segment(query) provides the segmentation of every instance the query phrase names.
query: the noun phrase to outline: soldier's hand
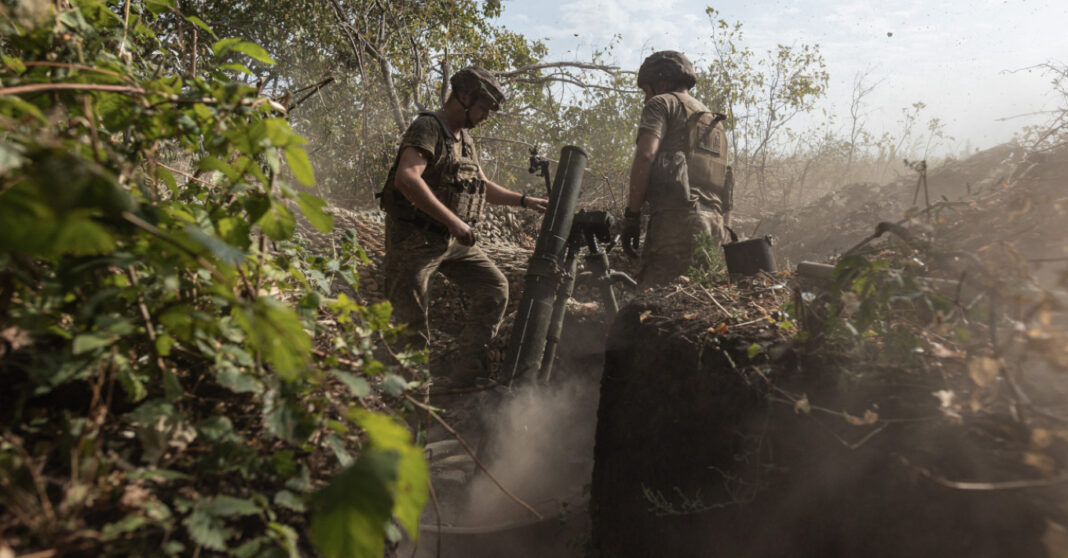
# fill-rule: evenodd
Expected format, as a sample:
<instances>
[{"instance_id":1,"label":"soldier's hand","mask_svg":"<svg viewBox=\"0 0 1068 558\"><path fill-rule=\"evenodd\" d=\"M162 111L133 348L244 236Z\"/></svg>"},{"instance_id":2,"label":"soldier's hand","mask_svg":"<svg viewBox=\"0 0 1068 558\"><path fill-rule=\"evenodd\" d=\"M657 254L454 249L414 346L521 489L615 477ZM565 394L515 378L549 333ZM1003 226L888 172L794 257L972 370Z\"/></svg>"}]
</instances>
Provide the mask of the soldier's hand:
<instances>
[{"instance_id":1,"label":"soldier's hand","mask_svg":"<svg viewBox=\"0 0 1068 558\"><path fill-rule=\"evenodd\" d=\"M458 240L462 245L469 246L475 245L476 237L474 229L460 219L456 219L454 223L448 227L450 234Z\"/></svg>"},{"instance_id":2,"label":"soldier's hand","mask_svg":"<svg viewBox=\"0 0 1068 558\"><path fill-rule=\"evenodd\" d=\"M525 207L536 211L543 214L546 212L547 208L548 201L546 199L531 197L527 197L525 200Z\"/></svg>"},{"instance_id":3,"label":"soldier's hand","mask_svg":"<svg viewBox=\"0 0 1068 558\"><path fill-rule=\"evenodd\" d=\"M631 213L628 208L625 212L624 224L621 238L624 251L629 257L634 258L639 257L638 250L640 245L641 231L641 213Z\"/></svg>"}]
</instances>

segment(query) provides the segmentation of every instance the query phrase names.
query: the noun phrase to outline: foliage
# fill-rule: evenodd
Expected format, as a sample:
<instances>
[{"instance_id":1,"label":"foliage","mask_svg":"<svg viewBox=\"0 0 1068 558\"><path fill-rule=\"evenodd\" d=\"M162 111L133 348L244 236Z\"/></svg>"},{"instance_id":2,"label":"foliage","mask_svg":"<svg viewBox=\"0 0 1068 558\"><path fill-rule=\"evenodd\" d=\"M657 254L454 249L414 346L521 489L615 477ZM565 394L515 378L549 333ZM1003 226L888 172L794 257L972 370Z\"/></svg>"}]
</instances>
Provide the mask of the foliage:
<instances>
[{"instance_id":1,"label":"foliage","mask_svg":"<svg viewBox=\"0 0 1068 558\"><path fill-rule=\"evenodd\" d=\"M1063 62L1049 61L1030 69L1037 69L1050 78L1051 92L1058 103L1055 108L1049 111L1047 120L1044 124L1027 128L1021 132L1021 143L1027 145L1031 151L1042 152L1051 152L1068 144L1068 65Z\"/></svg>"},{"instance_id":2,"label":"foliage","mask_svg":"<svg viewBox=\"0 0 1068 558\"><path fill-rule=\"evenodd\" d=\"M705 11L713 25L712 41L716 51L716 57L705 78L714 88L709 94L711 106L719 107L726 116L736 174L745 184L754 181L762 202L767 202L768 164L776 145L787 126L794 118L813 109L817 100L826 94L829 76L818 44L778 45L758 59L756 53L742 44L743 35L741 22L731 24L721 18L716 10L709 8Z\"/></svg>"},{"instance_id":3,"label":"foliage","mask_svg":"<svg viewBox=\"0 0 1068 558\"><path fill-rule=\"evenodd\" d=\"M311 538L326 556L374 556L396 519L413 537L426 494L426 465L406 430L383 413L382 382L406 391L426 378L409 372L422 356L402 353L389 365L377 360L379 341L396 339L388 304L363 306L342 295L331 298L336 283L355 290L362 252L349 241L335 255L307 254L295 229L301 217L323 232L333 225L322 200L304 189L316 183L304 138L287 122L285 105L263 96L255 85L234 80L251 66L272 67L274 58L256 43L236 37L218 39L202 19L179 12L171 0L120 1L76 0L68 7L23 14L3 21L0 156L0 332L0 375L6 386L0 398L0 529L20 554L36 548L101 556L198 554L202 549L239 556L297 556L308 552L307 516L314 515ZM200 29L203 48L183 52L174 28ZM360 539L362 547L337 547L338 528ZM312 496L331 474L345 467L328 488Z\"/></svg>"},{"instance_id":4,"label":"foliage","mask_svg":"<svg viewBox=\"0 0 1068 558\"><path fill-rule=\"evenodd\" d=\"M695 239L694 251L692 260L693 264L686 274L690 279L708 287L727 280L727 269L720 240L702 231Z\"/></svg>"}]
</instances>

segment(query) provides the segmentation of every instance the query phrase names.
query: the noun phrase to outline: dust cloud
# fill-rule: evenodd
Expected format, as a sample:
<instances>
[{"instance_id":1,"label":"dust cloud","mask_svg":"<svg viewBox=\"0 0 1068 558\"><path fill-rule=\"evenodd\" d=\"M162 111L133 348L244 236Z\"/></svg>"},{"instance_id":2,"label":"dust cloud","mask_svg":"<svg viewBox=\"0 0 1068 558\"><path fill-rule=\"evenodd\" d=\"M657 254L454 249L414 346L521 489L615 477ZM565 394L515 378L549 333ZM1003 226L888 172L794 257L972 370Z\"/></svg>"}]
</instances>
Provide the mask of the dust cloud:
<instances>
[{"instance_id":1,"label":"dust cloud","mask_svg":"<svg viewBox=\"0 0 1068 558\"><path fill-rule=\"evenodd\" d=\"M552 385L529 385L506 397L483 421L489 429L483 462L494 477L518 497L534 507L544 516L565 513L567 508L579 505L584 501L584 487L589 481L592 465L599 383L586 376L574 376ZM461 524L486 525L532 518L532 514L511 499L485 474L478 474L471 482Z\"/></svg>"}]
</instances>

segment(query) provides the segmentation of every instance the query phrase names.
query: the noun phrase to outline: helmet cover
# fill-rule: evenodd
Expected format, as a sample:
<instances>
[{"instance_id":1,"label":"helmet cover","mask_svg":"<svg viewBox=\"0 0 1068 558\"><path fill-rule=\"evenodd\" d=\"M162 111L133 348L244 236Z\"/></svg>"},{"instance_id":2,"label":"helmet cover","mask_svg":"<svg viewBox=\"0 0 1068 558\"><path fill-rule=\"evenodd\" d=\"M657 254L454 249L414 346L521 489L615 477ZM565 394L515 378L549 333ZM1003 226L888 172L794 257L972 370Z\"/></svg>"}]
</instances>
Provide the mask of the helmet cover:
<instances>
[{"instance_id":1,"label":"helmet cover","mask_svg":"<svg viewBox=\"0 0 1068 558\"><path fill-rule=\"evenodd\" d=\"M675 81L685 85L688 90L696 84L697 77L692 64L688 58L681 52L669 50L665 50L653 53L645 59L638 72L637 84L641 87L647 85L651 87L660 80Z\"/></svg>"},{"instance_id":2,"label":"helmet cover","mask_svg":"<svg viewBox=\"0 0 1068 558\"><path fill-rule=\"evenodd\" d=\"M488 101L494 111L499 110L505 99L503 89L495 77L487 70L478 66L470 66L456 72L450 79L450 84L453 91L458 92L474 93Z\"/></svg>"}]
</instances>

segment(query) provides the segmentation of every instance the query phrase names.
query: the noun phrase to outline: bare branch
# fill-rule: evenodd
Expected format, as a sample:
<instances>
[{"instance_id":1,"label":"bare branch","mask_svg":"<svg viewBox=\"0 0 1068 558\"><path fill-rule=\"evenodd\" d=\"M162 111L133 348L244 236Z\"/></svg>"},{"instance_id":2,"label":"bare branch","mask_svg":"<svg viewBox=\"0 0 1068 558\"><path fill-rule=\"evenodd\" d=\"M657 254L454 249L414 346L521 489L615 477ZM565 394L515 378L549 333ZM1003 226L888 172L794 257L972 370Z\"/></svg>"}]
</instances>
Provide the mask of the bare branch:
<instances>
[{"instance_id":1,"label":"bare branch","mask_svg":"<svg viewBox=\"0 0 1068 558\"><path fill-rule=\"evenodd\" d=\"M532 73L545 68L573 68L589 70L597 70L609 73L615 73L621 70L617 67L590 63L578 62L547 62L529 65L506 72L494 72L497 77L502 78L512 78L523 74Z\"/></svg>"}]
</instances>

